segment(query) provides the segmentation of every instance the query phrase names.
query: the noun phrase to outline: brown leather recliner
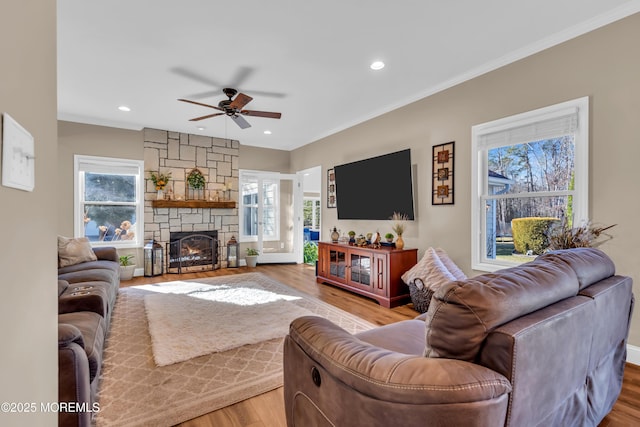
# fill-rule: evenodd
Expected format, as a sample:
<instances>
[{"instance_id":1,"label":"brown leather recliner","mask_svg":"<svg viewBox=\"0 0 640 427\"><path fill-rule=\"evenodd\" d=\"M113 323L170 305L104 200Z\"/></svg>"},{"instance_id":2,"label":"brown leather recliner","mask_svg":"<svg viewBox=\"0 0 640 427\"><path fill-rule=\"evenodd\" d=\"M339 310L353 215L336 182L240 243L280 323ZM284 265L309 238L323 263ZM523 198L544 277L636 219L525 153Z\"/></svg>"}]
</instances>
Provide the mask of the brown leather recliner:
<instances>
[{"instance_id":1,"label":"brown leather recliner","mask_svg":"<svg viewBox=\"0 0 640 427\"><path fill-rule=\"evenodd\" d=\"M426 313L417 319L400 322L353 335L322 318L305 316L294 321L285 340L284 359L284 391L288 427L331 426L528 426L596 426L612 408L620 392L626 355L626 344L633 306L632 279L615 274L613 262L598 249L575 249L546 254L525 265L448 284L437 290Z\"/></svg>"}]
</instances>

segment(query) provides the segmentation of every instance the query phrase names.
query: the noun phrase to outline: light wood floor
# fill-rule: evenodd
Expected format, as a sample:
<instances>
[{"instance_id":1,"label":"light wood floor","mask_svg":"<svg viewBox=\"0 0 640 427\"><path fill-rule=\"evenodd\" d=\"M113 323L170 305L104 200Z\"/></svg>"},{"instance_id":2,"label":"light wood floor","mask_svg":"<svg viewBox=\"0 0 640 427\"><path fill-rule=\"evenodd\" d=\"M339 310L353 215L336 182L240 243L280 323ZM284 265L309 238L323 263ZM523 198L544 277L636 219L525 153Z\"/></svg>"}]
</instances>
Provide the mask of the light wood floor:
<instances>
[{"instance_id":1,"label":"light wood floor","mask_svg":"<svg viewBox=\"0 0 640 427\"><path fill-rule=\"evenodd\" d=\"M260 272L294 288L304 292L375 324L383 325L415 317L417 313L409 305L388 309L381 307L373 301L328 285L315 283L315 268L307 265L261 265L253 269L243 267L235 269L222 269L208 272L184 274L179 276L170 274L151 278L139 277L121 284L121 286L128 286L166 281L251 272ZM284 406L283 389L281 387L272 391L180 424L183 427L282 427L286 426ZM622 392L612 412L600 423L599 427L615 427L640 426L640 366L627 364Z\"/></svg>"}]
</instances>

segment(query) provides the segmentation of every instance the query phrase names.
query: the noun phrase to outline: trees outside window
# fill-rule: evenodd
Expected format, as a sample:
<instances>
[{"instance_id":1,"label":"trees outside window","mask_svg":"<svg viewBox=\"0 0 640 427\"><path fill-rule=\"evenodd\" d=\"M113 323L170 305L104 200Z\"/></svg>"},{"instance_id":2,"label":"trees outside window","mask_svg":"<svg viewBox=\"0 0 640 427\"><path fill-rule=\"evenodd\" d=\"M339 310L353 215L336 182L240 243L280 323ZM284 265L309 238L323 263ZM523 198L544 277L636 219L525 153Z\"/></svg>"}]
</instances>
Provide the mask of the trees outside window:
<instances>
[{"instance_id":1,"label":"trees outside window","mask_svg":"<svg viewBox=\"0 0 640 427\"><path fill-rule=\"evenodd\" d=\"M475 269L491 271L507 266L528 261L546 250L546 235L549 228L563 221L578 223L587 220L588 174L588 97L475 126L472 130L474 195L472 206L473 265Z\"/></svg>"}]
</instances>

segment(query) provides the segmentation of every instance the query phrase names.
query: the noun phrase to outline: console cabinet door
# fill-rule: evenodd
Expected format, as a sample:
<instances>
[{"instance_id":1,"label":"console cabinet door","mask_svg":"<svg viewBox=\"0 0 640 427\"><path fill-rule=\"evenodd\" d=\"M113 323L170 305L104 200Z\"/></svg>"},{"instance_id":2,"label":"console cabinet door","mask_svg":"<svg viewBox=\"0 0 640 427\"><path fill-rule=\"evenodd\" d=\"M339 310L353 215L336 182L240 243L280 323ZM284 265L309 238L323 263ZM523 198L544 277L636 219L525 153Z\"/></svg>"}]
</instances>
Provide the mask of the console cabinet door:
<instances>
[{"instance_id":1,"label":"console cabinet door","mask_svg":"<svg viewBox=\"0 0 640 427\"><path fill-rule=\"evenodd\" d=\"M348 259L348 250L332 246L328 246L328 273L327 277L338 282L344 283L348 283L348 272L349 268Z\"/></svg>"},{"instance_id":2,"label":"console cabinet door","mask_svg":"<svg viewBox=\"0 0 640 427\"><path fill-rule=\"evenodd\" d=\"M373 272L374 274L373 287L372 291L377 294L384 296L388 296L389 283L389 270L388 272L389 263L388 256L384 254L374 254L373 259L374 265Z\"/></svg>"},{"instance_id":3,"label":"console cabinet door","mask_svg":"<svg viewBox=\"0 0 640 427\"><path fill-rule=\"evenodd\" d=\"M355 249L351 249L349 252L349 261L348 284L354 287L371 292L373 288L372 281L374 279L373 270L373 257L369 251L363 251Z\"/></svg>"}]
</instances>

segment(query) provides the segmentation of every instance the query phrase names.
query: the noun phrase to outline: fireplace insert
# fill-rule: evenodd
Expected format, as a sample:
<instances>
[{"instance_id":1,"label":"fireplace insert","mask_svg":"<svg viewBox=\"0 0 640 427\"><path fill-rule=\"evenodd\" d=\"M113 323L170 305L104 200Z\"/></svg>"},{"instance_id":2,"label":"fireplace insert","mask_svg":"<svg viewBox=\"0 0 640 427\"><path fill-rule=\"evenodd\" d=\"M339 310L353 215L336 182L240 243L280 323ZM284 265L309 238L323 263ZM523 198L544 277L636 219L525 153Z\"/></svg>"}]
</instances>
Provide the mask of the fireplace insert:
<instances>
[{"instance_id":1,"label":"fireplace insert","mask_svg":"<svg viewBox=\"0 0 640 427\"><path fill-rule=\"evenodd\" d=\"M215 270L218 266L218 234L216 230L213 231L181 232L170 232L170 241L167 245L167 273L180 273Z\"/></svg>"}]
</instances>

